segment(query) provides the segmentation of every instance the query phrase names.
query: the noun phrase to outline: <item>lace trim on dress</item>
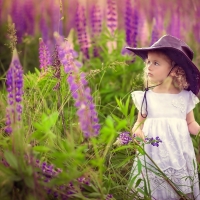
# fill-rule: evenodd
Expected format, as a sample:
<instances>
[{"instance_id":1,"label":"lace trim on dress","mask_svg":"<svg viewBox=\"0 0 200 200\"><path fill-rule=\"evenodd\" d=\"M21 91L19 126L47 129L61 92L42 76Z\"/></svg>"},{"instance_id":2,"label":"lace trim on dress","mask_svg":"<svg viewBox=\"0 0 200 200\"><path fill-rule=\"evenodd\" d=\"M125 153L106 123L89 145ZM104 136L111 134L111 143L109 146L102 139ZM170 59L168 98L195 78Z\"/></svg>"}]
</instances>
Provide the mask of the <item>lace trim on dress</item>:
<instances>
[{"instance_id":1,"label":"lace trim on dress","mask_svg":"<svg viewBox=\"0 0 200 200\"><path fill-rule=\"evenodd\" d=\"M181 109L179 110L183 113L186 109L186 104L185 106L184 98L181 96L180 96L177 98L172 100L172 105L179 109Z\"/></svg>"},{"instance_id":2,"label":"lace trim on dress","mask_svg":"<svg viewBox=\"0 0 200 200\"><path fill-rule=\"evenodd\" d=\"M170 167L169 169L163 170L164 174L173 182L174 186L177 190L182 192L184 194L189 194L193 192L192 187L196 184L198 184L198 175L193 173L195 172L193 171L188 171L186 167L184 167L181 169L177 170L173 168ZM166 197L174 199L179 198L179 196L168 182L163 178L159 176L154 172L148 170L148 177L151 189L152 198L153 197ZM146 179L146 171L142 169L143 173L143 175ZM139 188L143 188L143 184L140 184Z\"/></svg>"}]
</instances>

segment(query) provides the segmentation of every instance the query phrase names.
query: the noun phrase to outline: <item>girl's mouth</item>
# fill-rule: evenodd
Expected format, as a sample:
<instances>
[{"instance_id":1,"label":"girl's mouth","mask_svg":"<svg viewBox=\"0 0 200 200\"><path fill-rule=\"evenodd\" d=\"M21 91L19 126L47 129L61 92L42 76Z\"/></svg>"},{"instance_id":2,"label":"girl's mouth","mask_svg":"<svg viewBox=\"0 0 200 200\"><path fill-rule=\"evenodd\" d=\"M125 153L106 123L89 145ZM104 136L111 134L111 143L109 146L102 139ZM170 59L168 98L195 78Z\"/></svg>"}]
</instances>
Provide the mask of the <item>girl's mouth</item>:
<instances>
[{"instance_id":1,"label":"girl's mouth","mask_svg":"<svg viewBox=\"0 0 200 200\"><path fill-rule=\"evenodd\" d=\"M154 74L148 73L148 77L152 77L153 75Z\"/></svg>"}]
</instances>

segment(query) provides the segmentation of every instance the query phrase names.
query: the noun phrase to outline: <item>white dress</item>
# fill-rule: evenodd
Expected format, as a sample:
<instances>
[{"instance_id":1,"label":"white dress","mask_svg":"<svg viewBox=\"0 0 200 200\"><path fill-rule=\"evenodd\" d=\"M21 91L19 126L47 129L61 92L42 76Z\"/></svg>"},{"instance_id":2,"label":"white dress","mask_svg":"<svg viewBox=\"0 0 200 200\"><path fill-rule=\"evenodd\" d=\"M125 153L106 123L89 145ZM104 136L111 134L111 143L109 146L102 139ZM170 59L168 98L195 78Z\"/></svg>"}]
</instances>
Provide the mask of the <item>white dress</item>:
<instances>
[{"instance_id":1,"label":"white dress","mask_svg":"<svg viewBox=\"0 0 200 200\"><path fill-rule=\"evenodd\" d=\"M181 191L185 194L192 193L196 199L200 200L199 182L196 167L197 165L193 145L188 128L186 120L186 115L192 110L199 101L197 97L190 91L183 90L178 94L156 93L149 89L146 94L148 115L144 123L142 131L143 131L145 136L155 138L159 136L163 143L159 143L159 148L150 144L145 144L145 150L147 153L159 167L175 185ZM171 186L165 181L154 173L155 169L152 167L152 163L145 157L147 165L151 170L147 172L151 190L151 198L158 200L179 200L180 198ZM140 111L144 93L143 91L136 91L131 94L136 108ZM138 175L137 161L135 161L132 169L131 180L137 175L137 177L134 182L133 187L135 187L135 183L139 178L146 177L146 172L145 167L142 167L142 172ZM144 156L140 155L139 158L144 166ZM144 184L142 180L138 186L143 189ZM145 102L143 105L142 113L145 114Z\"/></svg>"}]
</instances>

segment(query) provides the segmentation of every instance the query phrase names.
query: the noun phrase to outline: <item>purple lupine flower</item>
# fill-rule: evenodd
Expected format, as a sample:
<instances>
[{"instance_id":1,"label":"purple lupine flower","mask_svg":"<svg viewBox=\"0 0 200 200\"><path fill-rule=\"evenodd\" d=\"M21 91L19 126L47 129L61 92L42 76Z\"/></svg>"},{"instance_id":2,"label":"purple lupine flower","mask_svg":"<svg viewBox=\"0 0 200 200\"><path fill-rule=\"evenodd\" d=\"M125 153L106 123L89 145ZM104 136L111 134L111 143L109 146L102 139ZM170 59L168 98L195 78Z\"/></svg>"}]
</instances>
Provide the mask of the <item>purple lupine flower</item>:
<instances>
[{"instance_id":1,"label":"purple lupine flower","mask_svg":"<svg viewBox=\"0 0 200 200\"><path fill-rule=\"evenodd\" d=\"M153 146L157 146L158 147L160 142L161 144L162 142L162 141L158 136L154 139L153 137L150 138L146 137L145 139L146 143L153 145Z\"/></svg>"},{"instance_id":2,"label":"purple lupine flower","mask_svg":"<svg viewBox=\"0 0 200 200\"><path fill-rule=\"evenodd\" d=\"M23 7L20 1L21 0L13 0L12 4L10 5L12 6L11 9L11 17L17 31L16 33L17 35L18 42L21 42L22 40L22 38L25 32L25 17L21 16L23 15Z\"/></svg>"},{"instance_id":3,"label":"purple lupine flower","mask_svg":"<svg viewBox=\"0 0 200 200\"><path fill-rule=\"evenodd\" d=\"M130 46L134 47L137 47L137 42L138 28L139 17L138 14L137 7L134 7L132 17L133 18L132 25L132 45Z\"/></svg>"},{"instance_id":4,"label":"purple lupine flower","mask_svg":"<svg viewBox=\"0 0 200 200\"><path fill-rule=\"evenodd\" d=\"M47 15L45 11L46 11L45 8L44 1L41 7L41 15L39 24L43 40L45 44L46 44L49 38L49 28L47 23L47 19L46 17Z\"/></svg>"},{"instance_id":5,"label":"purple lupine flower","mask_svg":"<svg viewBox=\"0 0 200 200\"><path fill-rule=\"evenodd\" d=\"M52 179L58 176L62 171L61 169L57 168L56 169L53 165L49 164L48 164L45 162L40 163L40 161L36 160L36 166L41 169L41 172L38 172L38 177L43 180L43 181L47 183Z\"/></svg>"},{"instance_id":6,"label":"purple lupine flower","mask_svg":"<svg viewBox=\"0 0 200 200\"><path fill-rule=\"evenodd\" d=\"M45 71L47 71L49 65L51 65L50 60L50 54L49 50L47 46L44 42L42 38L40 38L39 41L39 53L40 69L41 69Z\"/></svg>"},{"instance_id":7,"label":"purple lupine flower","mask_svg":"<svg viewBox=\"0 0 200 200\"><path fill-rule=\"evenodd\" d=\"M106 200L110 200L114 197L113 196L112 194L108 194L106 197Z\"/></svg>"},{"instance_id":8,"label":"purple lupine flower","mask_svg":"<svg viewBox=\"0 0 200 200\"><path fill-rule=\"evenodd\" d=\"M119 137L117 139L116 144L122 145L126 145L132 141L132 139L130 135L130 132L123 132L121 133L120 133Z\"/></svg>"},{"instance_id":9,"label":"purple lupine flower","mask_svg":"<svg viewBox=\"0 0 200 200\"><path fill-rule=\"evenodd\" d=\"M198 43L200 43L200 27L199 20L198 20L200 17L200 8L198 7L195 14L196 15L195 20L196 18L194 25L193 26L193 30L194 36Z\"/></svg>"},{"instance_id":10,"label":"purple lupine flower","mask_svg":"<svg viewBox=\"0 0 200 200\"><path fill-rule=\"evenodd\" d=\"M12 60L9 68L7 73L6 80L6 86L8 94L8 100L7 98L8 104L8 105L6 109L6 125L5 132L9 134L11 134L13 130L12 131L12 126L16 125L21 119L22 109L22 104L21 106L23 91L23 72L22 67L20 63L16 49L14 49L13 54Z\"/></svg>"},{"instance_id":11,"label":"purple lupine flower","mask_svg":"<svg viewBox=\"0 0 200 200\"><path fill-rule=\"evenodd\" d=\"M92 6L91 13L91 29L92 37L93 37L100 34L102 29L102 16L100 8L100 6L96 4Z\"/></svg>"},{"instance_id":12,"label":"purple lupine flower","mask_svg":"<svg viewBox=\"0 0 200 200\"><path fill-rule=\"evenodd\" d=\"M176 8L177 9L175 9L173 14L171 15L171 19L169 25L167 29L167 33L168 33L178 38L180 38L180 27L181 29L180 24L180 9L178 3Z\"/></svg>"},{"instance_id":13,"label":"purple lupine flower","mask_svg":"<svg viewBox=\"0 0 200 200\"><path fill-rule=\"evenodd\" d=\"M89 50L88 52L89 45L89 41L86 28L86 22L85 11L84 7L79 4L78 5L76 13L76 27L78 35L78 39L80 46L80 48L82 52L86 59L89 59Z\"/></svg>"},{"instance_id":14,"label":"purple lupine flower","mask_svg":"<svg viewBox=\"0 0 200 200\"><path fill-rule=\"evenodd\" d=\"M25 32L30 35L33 35L34 33L34 29L35 31L34 27L35 23L34 22L34 15L35 11L34 8L35 8L33 4L33 0L27 0L24 2L23 11L23 18L25 18L25 25L24 23L25 28Z\"/></svg>"},{"instance_id":15,"label":"purple lupine flower","mask_svg":"<svg viewBox=\"0 0 200 200\"><path fill-rule=\"evenodd\" d=\"M115 0L107 0L107 25L108 29L112 35L113 33L114 35L115 30L117 29L118 23L117 16L118 18L117 11L117 5Z\"/></svg>"},{"instance_id":16,"label":"purple lupine flower","mask_svg":"<svg viewBox=\"0 0 200 200\"><path fill-rule=\"evenodd\" d=\"M91 30L93 41L94 48L93 49L93 53L94 57L98 57L99 55L99 48L96 46L95 42L100 33L102 29L102 15L100 9L100 7L96 4L92 6L91 13Z\"/></svg>"},{"instance_id":17,"label":"purple lupine flower","mask_svg":"<svg viewBox=\"0 0 200 200\"><path fill-rule=\"evenodd\" d=\"M75 101L75 105L78 109L77 114L79 118L79 121L81 129L84 134L85 137L89 137L98 135L100 127L99 123L98 122L98 118L94 103L93 102L93 97L92 99L90 88L86 85L88 84L86 78L85 73L79 71L80 67L76 65L72 52L70 48L70 46L59 34L55 33L55 36L56 42L58 46L58 52L59 58L65 69L65 72L69 74L67 81L69 84L70 90Z\"/></svg>"},{"instance_id":18,"label":"purple lupine flower","mask_svg":"<svg viewBox=\"0 0 200 200\"><path fill-rule=\"evenodd\" d=\"M131 14L132 16L132 11L131 0L126 0L125 9L125 23L126 37L126 41L127 45L131 46L132 44L132 25L131 23L132 19Z\"/></svg>"},{"instance_id":19,"label":"purple lupine flower","mask_svg":"<svg viewBox=\"0 0 200 200\"><path fill-rule=\"evenodd\" d=\"M52 32L56 32L54 31L60 32L58 33L62 35L63 33L63 27L62 20L60 20L61 18L60 12L61 12L60 8L61 4L60 6L61 1L57 1L51 0L50 3L49 12L51 20L53 26L52 28Z\"/></svg>"},{"instance_id":20,"label":"purple lupine flower","mask_svg":"<svg viewBox=\"0 0 200 200\"><path fill-rule=\"evenodd\" d=\"M153 24L152 33L151 37L151 41L150 45L154 44L159 38L159 35L157 25L154 17Z\"/></svg>"}]
</instances>

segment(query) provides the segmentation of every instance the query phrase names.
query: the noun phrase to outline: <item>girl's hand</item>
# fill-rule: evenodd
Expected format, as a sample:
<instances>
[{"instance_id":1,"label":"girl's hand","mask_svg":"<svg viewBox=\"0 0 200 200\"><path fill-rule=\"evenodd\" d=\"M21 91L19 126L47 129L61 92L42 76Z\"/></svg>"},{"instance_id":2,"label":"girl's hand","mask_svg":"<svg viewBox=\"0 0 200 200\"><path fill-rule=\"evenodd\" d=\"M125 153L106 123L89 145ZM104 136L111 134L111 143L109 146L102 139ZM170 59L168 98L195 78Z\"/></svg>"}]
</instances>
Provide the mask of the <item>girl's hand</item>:
<instances>
[{"instance_id":1,"label":"girl's hand","mask_svg":"<svg viewBox=\"0 0 200 200\"><path fill-rule=\"evenodd\" d=\"M143 141L145 139L144 134L142 131L143 130L138 130L134 132L133 131L133 135L136 137L138 137L142 139Z\"/></svg>"}]
</instances>

